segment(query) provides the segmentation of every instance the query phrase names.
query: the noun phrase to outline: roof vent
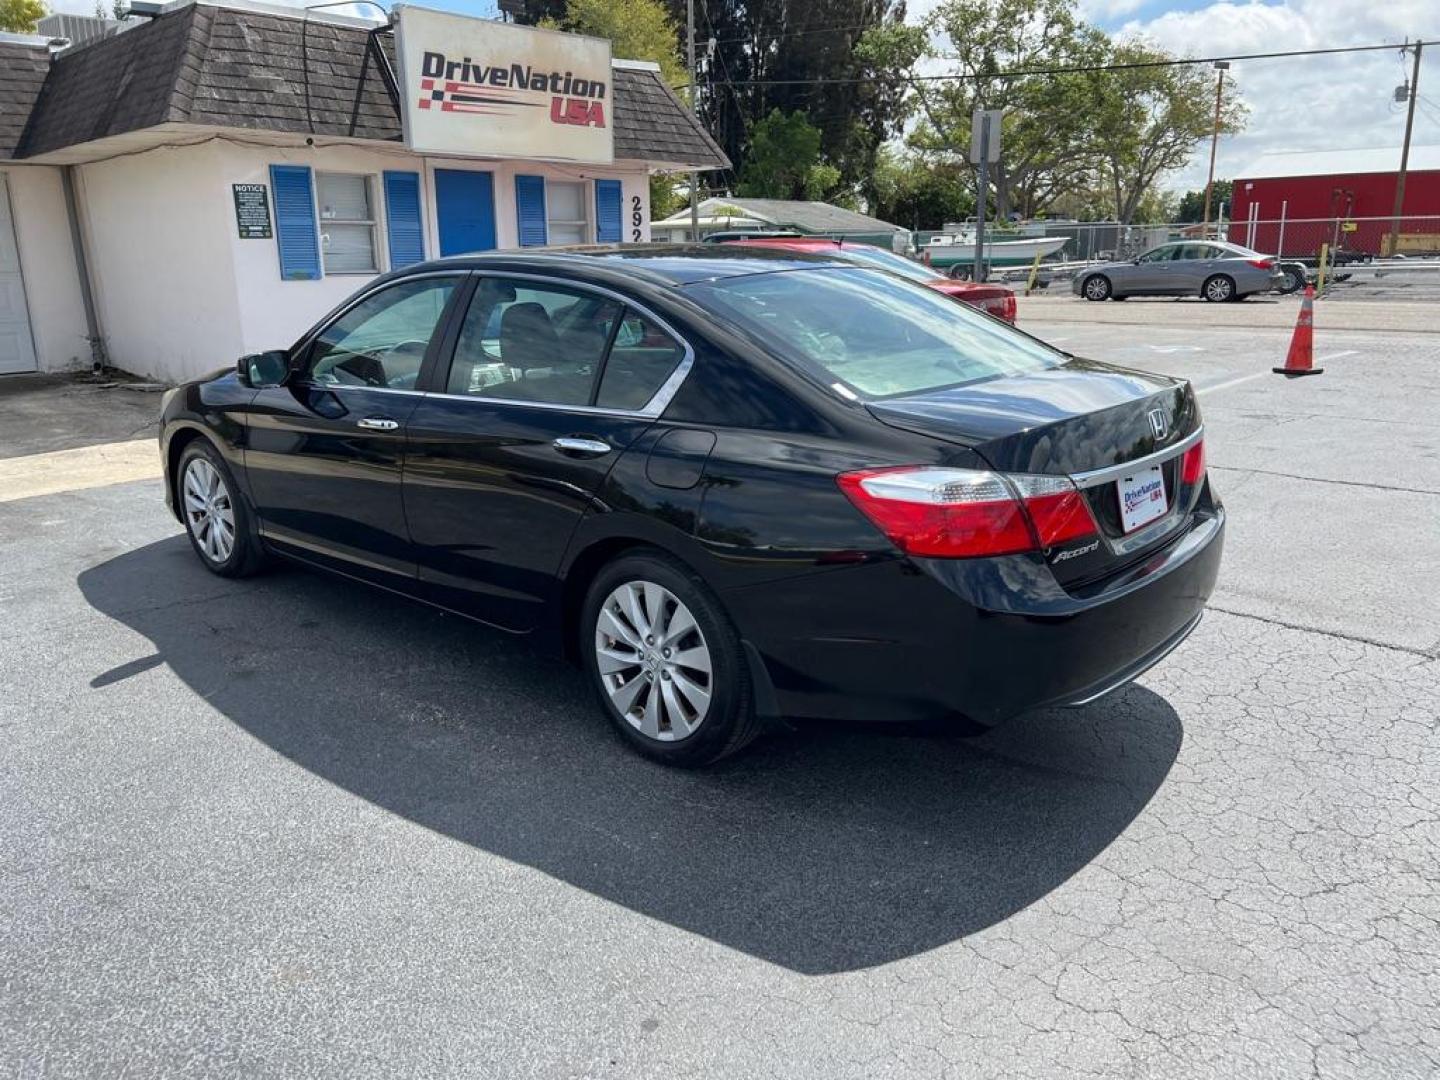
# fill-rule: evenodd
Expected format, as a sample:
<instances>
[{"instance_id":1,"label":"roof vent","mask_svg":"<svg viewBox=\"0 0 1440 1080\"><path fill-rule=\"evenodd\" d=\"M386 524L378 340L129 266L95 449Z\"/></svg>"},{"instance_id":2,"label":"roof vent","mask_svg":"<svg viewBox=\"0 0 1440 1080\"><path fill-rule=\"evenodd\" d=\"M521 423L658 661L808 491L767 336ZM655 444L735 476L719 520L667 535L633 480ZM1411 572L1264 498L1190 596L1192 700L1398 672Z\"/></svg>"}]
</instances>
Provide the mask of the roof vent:
<instances>
[{"instance_id":1,"label":"roof vent","mask_svg":"<svg viewBox=\"0 0 1440 1080\"><path fill-rule=\"evenodd\" d=\"M118 21L91 16L56 13L44 16L37 23L37 33L50 38L66 38L72 46L82 46L111 36L117 32L122 24Z\"/></svg>"}]
</instances>

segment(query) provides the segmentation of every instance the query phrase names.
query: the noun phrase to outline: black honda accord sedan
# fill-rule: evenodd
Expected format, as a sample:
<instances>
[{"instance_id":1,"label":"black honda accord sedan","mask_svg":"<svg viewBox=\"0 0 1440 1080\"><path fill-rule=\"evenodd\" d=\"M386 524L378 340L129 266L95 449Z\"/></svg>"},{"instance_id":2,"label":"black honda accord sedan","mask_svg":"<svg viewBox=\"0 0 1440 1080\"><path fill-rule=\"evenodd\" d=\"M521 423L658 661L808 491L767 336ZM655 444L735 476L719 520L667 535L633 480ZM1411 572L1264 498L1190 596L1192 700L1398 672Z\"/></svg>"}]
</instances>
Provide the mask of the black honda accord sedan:
<instances>
[{"instance_id":1,"label":"black honda accord sedan","mask_svg":"<svg viewBox=\"0 0 1440 1080\"><path fill-rule=\"evenodd\" d=\"M247 576L275 554L343 573L537 640L583 664L605 714L637 750L672 764L701 765L741 748L773 717L942 722L973 733L1035 706L1086 703L1130 681L1182 641L1198 622L1220 564L1225 515L1206 478L1201 415L1188 383L1072 357L922 286L841 260L751 249L639 246L586 251L494 254L429 262L372 281L287 350L247 356L232 370L170 391L160 431L168 500L204 565L221 576Z\"/></svg>"}]
</instances>

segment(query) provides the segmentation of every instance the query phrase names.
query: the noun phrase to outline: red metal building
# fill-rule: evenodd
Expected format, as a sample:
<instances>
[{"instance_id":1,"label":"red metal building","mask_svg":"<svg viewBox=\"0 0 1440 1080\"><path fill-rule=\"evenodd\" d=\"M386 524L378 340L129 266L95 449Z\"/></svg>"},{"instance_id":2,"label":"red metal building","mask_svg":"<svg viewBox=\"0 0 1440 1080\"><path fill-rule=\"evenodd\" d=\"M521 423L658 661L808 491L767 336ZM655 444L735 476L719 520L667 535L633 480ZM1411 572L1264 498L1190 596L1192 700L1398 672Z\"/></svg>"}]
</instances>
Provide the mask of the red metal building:
<instances>
[{"instance_id":1,"label":"red metal building","mask_svg":"<svg viewBox=\"0 0 1440 1080\"><path fill-rule=\"evenodd\" d=\"M1228 239L1248 245L1262 252L1302 258L1316 257L1323 242L1355 254L1380 255L1390 228L1400 153L1397 147L1327 152L1267 154L1234 180ZM1440 146L1411 147L1402 215L1400 251L1418 254L1440 249ZM1280 251L1283 219L1284 252Z\"/></svg>"}]
</instances>

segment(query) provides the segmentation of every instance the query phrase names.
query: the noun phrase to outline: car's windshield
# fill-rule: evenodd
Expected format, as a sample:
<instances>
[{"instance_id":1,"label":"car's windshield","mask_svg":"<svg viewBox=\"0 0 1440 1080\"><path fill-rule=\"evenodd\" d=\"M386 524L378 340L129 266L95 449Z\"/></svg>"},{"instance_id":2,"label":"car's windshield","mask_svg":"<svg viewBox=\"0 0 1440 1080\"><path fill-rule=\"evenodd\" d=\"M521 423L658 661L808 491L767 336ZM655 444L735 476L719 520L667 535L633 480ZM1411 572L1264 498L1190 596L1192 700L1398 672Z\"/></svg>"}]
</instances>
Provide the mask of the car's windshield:
<instances>
[{"instance_id":1,"label":"car's windshield","mask_svg":"<svg viewBox=\"0 0 1440 1080\"><path fill-rule=\"evenodd\" d=\"M872 269L832 267L737 276L689 286L687 291L708 310L763 341L777 354L848 397L872 399L913 393L995 377L1050 369L1065 362L1065 355L933 290Z\"/></svg>"},{"instance_id":2,"label":"car's windshield","mask_svg":"<svg viewBox=\"0 0 1440 1080\"><path fill-rule=\"evenodd\" d=\"M843 258L876 266L880 268L918 282L932 282L938 280L946 280L943 276L926 267L903 256L872 246L856 245L843 247L838 254Z\"/></svg>"}]
</instances>

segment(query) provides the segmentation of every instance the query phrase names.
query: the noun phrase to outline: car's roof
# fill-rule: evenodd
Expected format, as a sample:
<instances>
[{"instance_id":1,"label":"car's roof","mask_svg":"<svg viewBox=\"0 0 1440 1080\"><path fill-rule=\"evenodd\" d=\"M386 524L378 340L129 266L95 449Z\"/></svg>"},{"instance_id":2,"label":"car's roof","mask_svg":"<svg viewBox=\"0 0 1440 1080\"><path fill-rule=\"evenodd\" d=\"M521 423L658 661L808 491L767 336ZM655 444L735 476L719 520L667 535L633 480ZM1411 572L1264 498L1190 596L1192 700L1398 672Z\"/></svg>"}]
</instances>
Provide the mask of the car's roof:
<instances>
[{"instance_id":1,"label":"car's roof","mask_svg":"<svg viewBox=\"0 0 1440 1080\"><path fill-rule=\"evenodd\" d=\"M728 245L737 245L753 247L766 247L811 252L842 250L855 247L855 244L832 238L809 236L739 236L723 241Z\"/></svg>"},{"instance_id":2,"label":"car's roof","mask_svg":"<svg viewBox=\"0 0 1440 1080\"><path fill-rule=\"evenodd\" d=\"M854 267L849 261L806 252L789 252L752 245L615 244L532 250L511 250L452 256L409 267L400 273L408 274L449 268L558 274L583 280L603 281L624 278L661 286L676 286L745 275L828 265Z\"/></svg>"}]
</instances>

